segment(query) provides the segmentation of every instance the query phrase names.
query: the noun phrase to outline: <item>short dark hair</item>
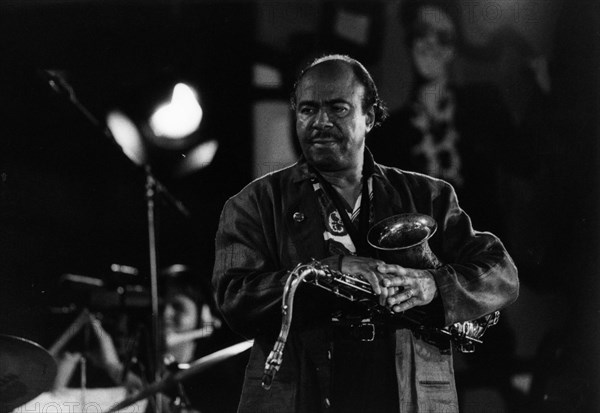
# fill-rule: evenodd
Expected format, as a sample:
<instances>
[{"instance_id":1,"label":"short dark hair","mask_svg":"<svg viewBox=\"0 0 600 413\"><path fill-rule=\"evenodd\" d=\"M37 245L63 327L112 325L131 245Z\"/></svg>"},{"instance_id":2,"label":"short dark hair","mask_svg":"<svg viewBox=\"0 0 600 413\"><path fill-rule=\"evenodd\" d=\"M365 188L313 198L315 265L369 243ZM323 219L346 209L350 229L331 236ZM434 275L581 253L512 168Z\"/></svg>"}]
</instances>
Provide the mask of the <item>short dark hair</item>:
<instances>
[{"instance_id":1,"label":"short dark hair","mask_svg":"<svg viewBox=\"0 0 600 413\"><path fill-rule=\"evenodd\" d=\"M454 25L455 29L455 44L458 49L463 45L461 9L460 5L457 1L451 0L402 0L398 12L398 20L405 33L405 39L406 45L410 48L414 39L413 25L417 18L419 10L425 7L432 7L438 9L448 16Z\"/></svg>"},{"instance_id":2,"label":"short dark hair","mask_svg":"<svg viewBox=\"0 0 600 413\"><path fill-rule=\"evenodd\" d=\"M201 278L193 268L185 265L177 264L164 268L159 275L159 290L163 295L163 299L177 295L183 295L189 298L196 304L198 312L200 312L203 304L208 304L212 311L216 308L214 304L210 286L205 279Z\"/></svg>"},{"instance_id":3,"label":"short dark hair","mask_svg":"<svg viewBox=\"0 0 600 413\"><path fill-rule=\"evenodd\" d=\"M322 56L314 60L301 71L294 84L290 100L292 109L296 110L296 94L298 86L307 73L319 65L330 62L339 62L347 64L351 68L356 79L364 86L365 90L362 103L362 108L365 113L371 107L373 107L375 116L374 122L374 126L380 125L388 116L388 112L385 104L379 96L377 88L372 77L362 63L346 55L336 54Z\"/></svg>"}]
</instances>

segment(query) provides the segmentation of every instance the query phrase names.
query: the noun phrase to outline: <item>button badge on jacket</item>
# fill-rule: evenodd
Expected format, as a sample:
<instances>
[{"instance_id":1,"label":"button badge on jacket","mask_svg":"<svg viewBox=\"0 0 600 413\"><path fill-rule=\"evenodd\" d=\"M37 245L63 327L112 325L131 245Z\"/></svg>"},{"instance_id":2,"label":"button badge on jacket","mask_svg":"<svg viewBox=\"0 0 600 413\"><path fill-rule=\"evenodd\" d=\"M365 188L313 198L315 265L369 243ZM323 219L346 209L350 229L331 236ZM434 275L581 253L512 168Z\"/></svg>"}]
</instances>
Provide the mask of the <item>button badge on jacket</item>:
<instances>
[{"instance_id":1,"label":"button badge on jacket","mask_svg":"<svg viewBox=\"0 0 600 413\"><path fill-rule=\"evenodd\" d=\"M299 223L304 221L305 217L305 215L301 212L295 212L293 215L293 220Z\"/></svg>"}]
</instances>

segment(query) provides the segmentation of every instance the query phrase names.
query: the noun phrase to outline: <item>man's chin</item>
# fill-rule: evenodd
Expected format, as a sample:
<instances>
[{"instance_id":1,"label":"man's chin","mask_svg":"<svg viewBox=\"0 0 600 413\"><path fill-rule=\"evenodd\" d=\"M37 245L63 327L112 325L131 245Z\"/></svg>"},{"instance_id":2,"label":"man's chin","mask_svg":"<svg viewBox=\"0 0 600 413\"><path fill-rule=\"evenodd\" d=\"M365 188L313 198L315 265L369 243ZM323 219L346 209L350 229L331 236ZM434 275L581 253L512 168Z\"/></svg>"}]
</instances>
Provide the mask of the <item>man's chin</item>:
<instances>
[{"instance_id":1,"label":"man's chin","mask_svg":"<svg viewBox=\"0 0 600 413\"><path fill-rule=\"evenodd\" d=\"M315 167L320 170L327 171L336 170L340 168L341 164L341 159L339 155L329 152L330 153L325 153L322 151L315 152L311 151L306 157L308 162Z\"/></svg>"}]
</instances>

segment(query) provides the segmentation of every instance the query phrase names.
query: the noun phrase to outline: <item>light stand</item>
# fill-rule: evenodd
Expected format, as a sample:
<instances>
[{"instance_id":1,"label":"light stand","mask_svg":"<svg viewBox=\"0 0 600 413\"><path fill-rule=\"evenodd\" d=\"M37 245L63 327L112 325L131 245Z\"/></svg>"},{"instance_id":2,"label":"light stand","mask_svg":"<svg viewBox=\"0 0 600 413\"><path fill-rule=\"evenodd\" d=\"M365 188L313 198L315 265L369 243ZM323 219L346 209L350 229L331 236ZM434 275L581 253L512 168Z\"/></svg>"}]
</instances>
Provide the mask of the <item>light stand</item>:
<instances>
[{"instance_id":1,"label":"light stand","mask_svg":"<svg viewBox=\"0 0 600 413\"><path fill-rule=\"evenodd\" d=\"M152 173L150 166L146 164L144 168L146 177L145 192L147 212L148 247L150 270L152 326L152 352L153 356L151 371L155 383L160 382L161 378L162 355L160 353L161 341L158 287L158 259L156 221L156 201L160 193L169 202L185 217L190 217L189 213L182 203L173 196L169 192ZM108 127L97 119L76 97L72 87L61 76L54 72L41 69L41 75L58 95L66 97L93 126L101 130L103 134L116 144L115 138ZM162 413L162 395L158 391L154 396L155 412Z\"/></svg>"},{"instance_id":2,"label":"light stand","mask_svg":"<svg viewBox=\"0 0 600 413\"><path fill-rule=\"evenodd\" d=\"M154 357L152 369L154 376L154 381L159 383L161 376L160 367L162 363L162 357L159 350L161 341L159 313L158 298L158 259L156 238L155 199L157 192L157 188L156 181L152 174L149 166L145 166L146 176L146 193L147 215L150 268L151 292L152 314L153 350ZM160 391L155 396L155 404L156 412L160 413L162 409L162 397Z\"/></svg>"}]
</instances>

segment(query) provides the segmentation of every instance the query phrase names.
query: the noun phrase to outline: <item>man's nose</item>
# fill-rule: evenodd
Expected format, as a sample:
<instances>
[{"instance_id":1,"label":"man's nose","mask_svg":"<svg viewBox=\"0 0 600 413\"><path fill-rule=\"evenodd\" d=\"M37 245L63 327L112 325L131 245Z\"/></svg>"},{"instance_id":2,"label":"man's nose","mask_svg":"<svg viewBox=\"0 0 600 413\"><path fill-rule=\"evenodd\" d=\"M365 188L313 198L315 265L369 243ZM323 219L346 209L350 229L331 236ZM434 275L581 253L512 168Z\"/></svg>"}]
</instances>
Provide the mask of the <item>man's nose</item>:
<instances>
[{"instance_id":1,"label":"man's nose","mask_svg":"<svg viewBox=\"0 0 600 413\"><path fill-rule=\"evenodd\" d=\"M317 113L315 118L314 127L319 129L331 127L332 125L329 114L327 111L328 110L320 109Z\"/></svg>"},{"instance_id":2,"label":"man's nose","mask_svg":"<svg viewBox=\"0 0 600 413\"><path fill-rule=\"evenodd\" d=\"M418 40L430 46L437 42L437 36L434 30L426 30L426 31L422 33L418 36Z\"/></svg>"}]
</instances>

